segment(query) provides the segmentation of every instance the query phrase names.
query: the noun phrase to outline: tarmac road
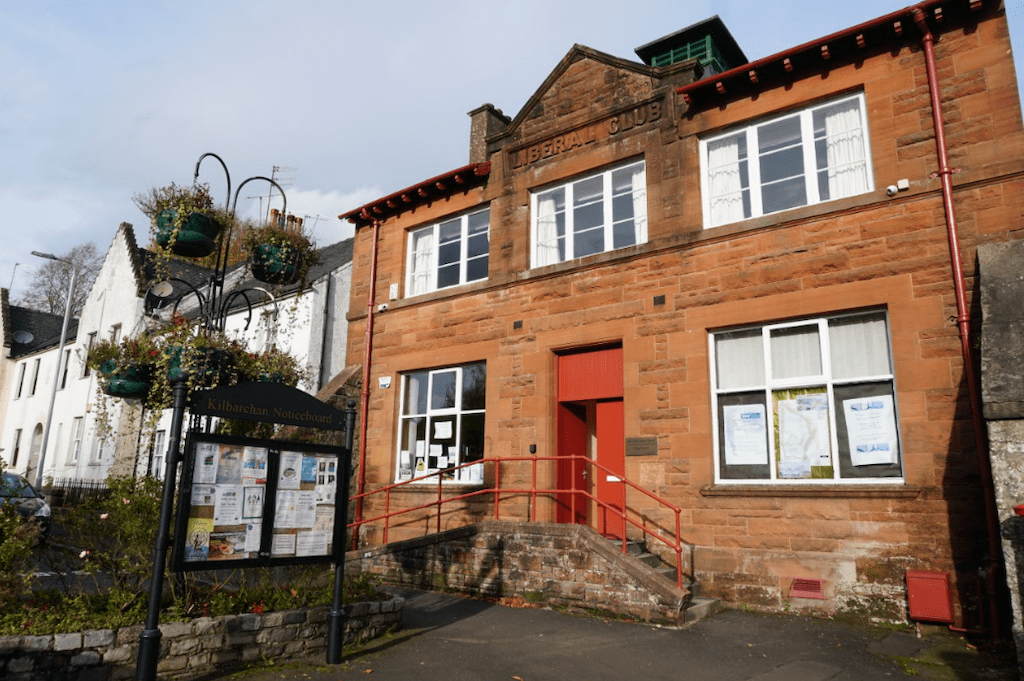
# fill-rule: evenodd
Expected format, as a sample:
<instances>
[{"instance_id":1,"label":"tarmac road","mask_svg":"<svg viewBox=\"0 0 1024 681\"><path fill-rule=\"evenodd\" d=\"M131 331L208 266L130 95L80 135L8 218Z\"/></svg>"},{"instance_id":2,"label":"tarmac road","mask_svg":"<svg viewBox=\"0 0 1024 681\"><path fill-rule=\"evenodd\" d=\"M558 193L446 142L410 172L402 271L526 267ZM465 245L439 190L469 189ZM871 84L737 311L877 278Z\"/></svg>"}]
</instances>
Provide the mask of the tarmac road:
<instances>
[{"instance_id":1,"label":"tarmac road","mask_svg":"<svg viewBox=\"0 0 1024 681\"><path fill-rule=\"evenodd\" d=\"M511 681L621 679L804 681L894 679L908 677L907 670L925 678L962 679L1017 679L1016 662L1005 654L999 661L986 658L960 638L935 627L924 640L911 633L847 625L832 621L789 615L763 615L732 610L722 612L685 630L571 615L544 609L514 608L446 594L408 590L395 590L407 598L402 631L355 650L346 649L343 664L329 666L321 659L249 670L236 675L210 676L205 679L243 679L247 681L374 679L433 681L476 681L494 679Z\"/></svg>"}]
</instances>

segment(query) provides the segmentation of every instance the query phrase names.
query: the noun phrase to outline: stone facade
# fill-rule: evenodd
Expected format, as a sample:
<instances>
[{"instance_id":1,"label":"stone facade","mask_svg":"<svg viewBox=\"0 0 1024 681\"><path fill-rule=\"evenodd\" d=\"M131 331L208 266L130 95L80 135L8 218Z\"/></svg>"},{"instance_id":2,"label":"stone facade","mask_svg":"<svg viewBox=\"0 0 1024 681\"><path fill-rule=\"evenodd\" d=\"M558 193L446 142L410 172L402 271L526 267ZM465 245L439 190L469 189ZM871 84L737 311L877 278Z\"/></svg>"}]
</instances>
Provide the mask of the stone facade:
<instances>
[{"instance_id":1,"label":"stone facade","mask_svg":"<svg viewBox=\"0 0 1024 681\"><path fill-rule=\"evenodd\" d=\"M348 215L356 224L348 364L364 361L369 317L360 304L370 296L389 305L373 317L365 490L376 490L399 480L401 377L409 372L483 360L487 367L485 455L493 458L558 456L558 361L565 353L606 346L621 347L625 438L655 439L656 447L625 459L625 477L682 509L682 540L694 546L693 573L708 593L750 607L854 611L868 617L905 617L907 569L933 570L950 574L957 623L977 623L975 563L983 556L984 512L965 382L926 68L919 32L908 13L898 36L891 31L847 57L797 59L795 71L745 93L690 106L676 91L693 80L693 64L656 69L575 46L506 128L486 138L486 177L439 196L426 192L443 182L421 184ZM808 481L801 484L735 484L718 476L711 335L718 330L820 317L859 310L883 310L887 316L902 472L898 480ZM973 14L946 2L944 23L935 23L937 68L953 174L953 192L969 306L978 309L976 251L981 244L1009 242L1024 235L1024 135L1002 4L987 1ZM873 188L856 195L708 228L702 200L701 140L735 126L850 93L864 94ZM531 207L536 191L640 157L646 162L647 236L643 243L540 267L531 266ZM485 206L490 208L489 270L485 280L414 296L407 289L409 231ZM558 466L544 458L534 484L530 463L488 466L484 486L556 488ZM478 496L444 506L441 531L496 516L491 497ZM501 500L500 520L558 520L552 495L539 495L535 507L522 495ZM629 490L625 506L641 526L673 530L672 512ZM438 529L430 510L391 520L386 541L415 538ZM390 510L429 504L438 497L437 484L391 491ZM795 579L821 580L821 599L790 596ZM360 538L369 547L385 541L382 519L363 526ZM366 498L363 519L385 512L384 495ZM889 197L885 188L906 179L906 188ZM446 485L449 497L478 488ZM369 277L376 248L376 282Z\"/></svg>"},{"instance_id":2,"label":"stone facade","mask_svg":"<svg viewBox=\"0 0 1024 681\"><path fill-rule=\"evenodd\" d=\"M266 659L278 661L326 654L329 607L199 619L192 621L161 624L161 651L156 673L160 679L191 679L204 674ZM141 625L112 630L99 630L43 636L0 636L0 676L7 681L115 681L135 677ZM404 599L395 597L382 602L361 602L346 606L343 644L352 646L401 627Z\"/></svg>"},{"instance_id":3,"label":"stone facade","mask_svg":"<svg viewBox=\"0 0 1024 681\"><path fill-rule=\"evenodd\" d=\"M1007 584L1013 611L1013 632L1024 677L1024 609L1021 604L1024 591L1024 518L1017 514L1014 507L1024 502L1024 379L1020 368L1024 362L1024 311L1020 304L1024 297L1024 241L979 247L978 255L981 272L981 299L983 314L982 339L982 393L989 440L989 451L1001 532Z\"/></svg>"}]
</instances>

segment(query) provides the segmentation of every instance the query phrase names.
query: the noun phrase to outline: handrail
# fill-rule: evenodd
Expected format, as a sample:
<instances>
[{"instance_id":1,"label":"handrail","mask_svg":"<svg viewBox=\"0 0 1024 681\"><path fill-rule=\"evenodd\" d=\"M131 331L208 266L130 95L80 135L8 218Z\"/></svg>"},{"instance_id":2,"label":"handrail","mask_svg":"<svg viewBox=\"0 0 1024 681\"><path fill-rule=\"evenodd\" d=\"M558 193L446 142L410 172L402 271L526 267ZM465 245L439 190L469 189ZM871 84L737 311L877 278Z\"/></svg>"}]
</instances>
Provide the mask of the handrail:
<instances>
[{"instance_id":1,"label":"handrail","mask_svg":"<svg viewBox=\"0 0 1024 681\"><path fill-rule=\"evenodd\" d=\"M493 495L495 520L500 520L500 504L502 495L530 495L530 519L535 522L537 513L537 497L571 493L571 512L576 517L577 494L582 496L641 531L645 538L649 536L672 549L676 557L676 586L682 588L681 508L673 504L586 456L516 456L510 457L481 459L353 495L350 500L362 504L367 497L384 495L384 512L371 517L364 517L346 526L355 534L360 526L383 521L383 542L387 543L392 518L434 507L437 511L436 531L441 532L442 509L447 504L485 495ZM673 539L640 523L629 515L627 507L620 509L598 498L585 489L575 489L575 479L569 489L542 489L537 486L537 463L541 461L563 462L568 461L578 462L617 477L625 485L672 511L675 519L675 535ZM444 497L444 477L464 468L493 462L495 468L494 487L484 488ZM412 485L420 489L428 488L424 481L437 477L437 498L431 501L391 511L392 491ZM513 462L532 462L531 484L529 488L501 487L501 466ZM622 532L622 553L628 553L628 539Z\"/></svg>"}]
</instances>

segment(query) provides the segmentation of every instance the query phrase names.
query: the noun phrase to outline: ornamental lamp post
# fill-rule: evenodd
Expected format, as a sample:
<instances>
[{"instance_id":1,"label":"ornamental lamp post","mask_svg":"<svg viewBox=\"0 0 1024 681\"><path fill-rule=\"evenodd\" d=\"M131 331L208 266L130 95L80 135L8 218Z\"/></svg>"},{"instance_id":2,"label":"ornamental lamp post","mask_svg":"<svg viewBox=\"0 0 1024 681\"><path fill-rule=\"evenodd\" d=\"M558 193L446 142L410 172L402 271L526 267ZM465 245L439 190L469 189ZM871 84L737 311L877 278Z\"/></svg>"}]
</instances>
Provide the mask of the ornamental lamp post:
<instances>
[{"instance_id":1,"label":"ornamental lamp post","mask_svg":"<svg viewBox=\"0 0 1024 681\"><path fill-rule=\"evenodd\" d=\"M31 255L64 263L71 267L72 274L67 296L62 328L58 350L56 370L54 376L47 415L34 482L34 486L38 489L42 486L43 474L49 434L51 427L56 395L60 379L64 355L64 349L69 321L77 274L77 269L72 262L58 257L52 254L35 251L31 251Z\"/></svg>"}]
</instances>

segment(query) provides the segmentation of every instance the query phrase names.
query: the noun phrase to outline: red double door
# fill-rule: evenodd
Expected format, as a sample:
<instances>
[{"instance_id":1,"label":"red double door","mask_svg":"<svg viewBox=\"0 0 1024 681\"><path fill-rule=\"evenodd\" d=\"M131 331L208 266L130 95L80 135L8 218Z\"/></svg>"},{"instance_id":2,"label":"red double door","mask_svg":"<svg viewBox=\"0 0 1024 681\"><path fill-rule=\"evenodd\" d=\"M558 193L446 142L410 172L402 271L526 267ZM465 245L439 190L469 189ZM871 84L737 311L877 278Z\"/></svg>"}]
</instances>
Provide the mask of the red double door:
<instances>
[{"instance_id":1,"label":"red double door","mask_svg":"<svg viewBox=\"0 0 1024 681\"><path fill-rule=\"evenodd\" d=\"M556 520L560 523L587 524L608 537L623 538L626 525L621 515L625 508L624 458L623 373L622 347L612 347L560 355L558 359L558 390L556 420L558 465L557 478L559 493L556 498Z\"/></svg>"}]
</instances>

